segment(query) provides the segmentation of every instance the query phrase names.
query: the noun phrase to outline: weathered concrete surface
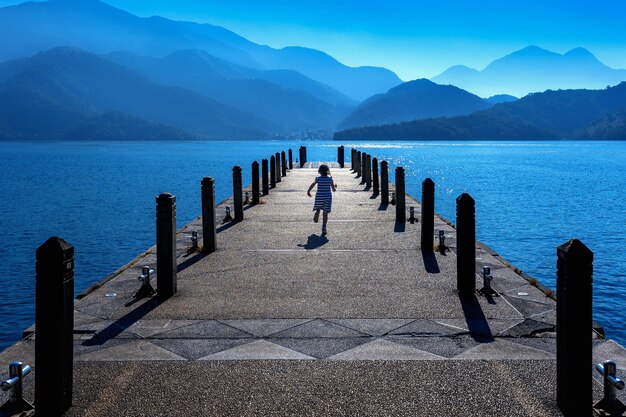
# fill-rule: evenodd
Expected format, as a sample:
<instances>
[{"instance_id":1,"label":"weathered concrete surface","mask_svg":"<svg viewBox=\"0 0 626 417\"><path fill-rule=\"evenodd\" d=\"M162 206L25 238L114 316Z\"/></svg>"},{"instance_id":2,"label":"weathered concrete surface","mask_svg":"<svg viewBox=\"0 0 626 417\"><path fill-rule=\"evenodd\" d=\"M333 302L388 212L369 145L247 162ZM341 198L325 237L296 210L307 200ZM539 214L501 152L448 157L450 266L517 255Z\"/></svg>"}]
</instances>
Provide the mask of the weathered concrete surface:
<instances>
[{"instance_id":1,"label":"weathered concrete surface","mask_svg":"<svg viewBox=\"0 0 626 417\"><path fill-rule=\"evenodd\" d=\"M312 201L305 193L317 170L294 169L256 206L247 206L243 223L221 223L225 206L232 205L232 198L218 206L218 251L208 256L188 252L190 231L203 232L198 219L178 232L178 293L163 304L154 299L134 300L142 265L156 266L154 247L75 304L75 404L69 415L471 415L536 416L560 415L555 404L555 302L504 264L498 255L479 245L477 249L477 269L490 264L498 297L460 299L456 292L455 228L436 218L434 231L445 230L450 251L425 255L419 250L420 222L395 225L395 207L385 207L346 169L332 169L337 186L327 236L320 236L320 224L312 223ZM20 359L33 364L33 336L0 354L0 361ZM608 341L598 341L595 348L599 359L624 349ZM407 197L407 207L414 206L419 219L420 204Z\"/></svg>"}]
</instances>

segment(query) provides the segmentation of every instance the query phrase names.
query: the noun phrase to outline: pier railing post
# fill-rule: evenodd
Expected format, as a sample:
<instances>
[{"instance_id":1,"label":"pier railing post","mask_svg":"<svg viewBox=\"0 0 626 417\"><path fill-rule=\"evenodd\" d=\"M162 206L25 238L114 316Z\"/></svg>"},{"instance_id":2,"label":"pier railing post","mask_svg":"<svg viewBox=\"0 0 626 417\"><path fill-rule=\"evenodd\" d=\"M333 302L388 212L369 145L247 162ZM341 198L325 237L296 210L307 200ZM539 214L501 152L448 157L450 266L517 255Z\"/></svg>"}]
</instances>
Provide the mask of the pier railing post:
<instances>
[{"instance_id":1,"label":"pier railing post","mask_svg":"<svg viewBox=\"0 0 626 417\"><path fill-rule=\"evenodd\" d=\"M476 287L475 260L476 249L475 248L475 200L468 194L463 192L456 200L456 222L457 244L457 289L460 295L467 296L474 294Z\"/></svg>"},{"instance_id":2,"label":"pier railing post","mask_svg":"<svg viewBox=\"0 0 626 417\"><path fill-rule=\"evenodd\" d=\"M366 182L367 170L366 166L367 154L368 153L362 152L361 157L361 169L360 167L361 173L361 180L360 184L365 184Z\"/></svg>"},{"instance_id":3,"label":"pier railing post","mask_svg":"<svg viewBox=\"0 0 626 417\"><path fill-rule=\"evenodd\" d=\"M156 229L157 251L157 295L160 300L165 300L175 294L177 290L176 240L176 197L169 193L162 193L156 199Z\"/></svg>"},{"instance_id":4,"label":"pier railing post","mask_svg":"<svg viewBox=\"0 0 626 417\"><path fill-rule=\"evenodd\" d=\"M292 149L290 148L289 147L288 152L289 166L289 170L293 170L293 158Z\"/></svg>"},{"instance_id":5,"label":"pier railing post","mask_svg":"<svg viewBox=\"0 0 626 417\"><path fill-rule=\"evenodd\" d=\"M369 191L372 187L372 155L368 154L365 158L365 186Z\"/></svg>"},{"instance_id":6,"label":"pier railing post","mask_svg":"<svg viewBox=\"0 0 626 417\"><path fill-rule=\"evenodd\" d=\"M260 203L259 170L259 164L256 160L252 164L252 204L258 204Z\"/></svg>"},{"instance_id":7,"label":"pier railing post","mask_svg":"<svg viewBox=\"0 0 626 417\"><path fill-rule=\"evenodd\" d=\"M270 158L270 188L275 188L276 186L276 159L274 155L273 154Z\"/></svg>"},{"instance_id":8,"label":"pier railing post","mask_svg":"<svg viewBox=\"0 0 626 417\"><path fill-rule=\"evenodd\" d=\"M592 381L589 365L592 361L592 346L590 338L590 330L592 326L592 288L593 254L580 240L572 239L557 248L557 363L557 404L565 417L588 415L592 415Z\"/></svg>"},{"instance_id":9,"label":"pier railing post","mask_svg":"<svg viewBox=\"0 0 626 417\"><path fill-rule=\"evenodd\" d=\"M422 184L422 196L421 219L421 251L433 252L434 248L434 217L435 189L435 185L431 178L426 178Z\"/></svg>"},{"instance_id":10,"label":"pier railing post","mask_svg":"<svg viewBox=\"0 0 626 417\"><path fill-rule=\"evenodd\" d=\"M395 170L395 179L396 201L396 223L402 223L406 221L406 215L405 192L405 171L403 167L397 167Z\"/></svg>"},{"instance_id":11,"label":"pier railing post","mask_svg":"<svg viewBox=\"0 0 626 417\"><path fill-rule=\"evenodd\" d=\"M338 163L340 167L340 168L344 168L344 147L343 145L339 147L338 148Z\"/></svg>"},{"instance_id":12,"label":"pier railing post","mask_svg":"<svg viewBox=\"0 0 626 417\"><path fill-rule=\"evenodd\" d=\"M204 177L201 183L202 215L203 239L204 244L202 249L206 253L211 253L215 252L217 248L216 225L215 192L215 185L213 177Z\"/></svg>"},{"instance_id":13,"label":"pier railing post","mask_svg":"<svg viewBox=\"0 0 626 417\"><path fill-rule=\"evenodd\" d=\"M280 154L278 151L275 155L275 161L276 167L275 165L276 173L276 181L277 183L282 181L281 176L281 159Z\"/></svg>"},{"instance_id":14,"label":"pier railing post","mask_svg":"<svg viewBox=\"0 0 626 417\"><path fill-rule=\"evenodd\" d=\"M307 147L305 146L301 147L303 148L303 155L304 163L308 162L307 151Z\"/></svg>"},{"instance_id":15,"label":"pier railing post","mask_svg":"<svg viewBox=\"0 0 626 417\"><path fill-rule=\"evenodd\" d=\"M239 166L233 166L233 180L234 220L236 222L244 221L243 198L242 175L242 168Z\"/></svg>"},{"instance_id":16,"label":"pier railing post","mask_svg":"<svg viewBox=\"0 0 626 417\"><path fill-rule=\"evenodd\" d=\"M388 168L388 161L382 161L380 165L381 165L381 204L385 206L389 204L389 191Z\"/></svg>"},{"instance_id":17,"label":"pier railing post","mask_svg":"<svg viewBox=\"0 0 626 417\"><path fill-rule=\"evenodd\" d=\"M357 175L356 178L357 178L361 177L362 173L362 156L361 151L357 151L356 154L356 171Z\"/></svg>"},{"instance_id":18,"label":"pier railing post","mask_svg":"<svg viewBox=\"0 0 626 417\"><path fill-rule=\"evenodd\" d=\"M372 160L372 166L373 188L373 195L377 196L378 195L380 191L379 180L378 165L378 161L376 157L375 156Z\"/></svg>"},{"instance_id":19,"label":"pier railing post","mask_svg":"<svg viewBox=\"0 0 626 417\"><path fill-rule=\"evenodd\" d=\"M268 160L263 158L262 163L262 193L264 196L269 194L269 188L268 167Z\"/></svg>"},{"instance_id":20,"label":"pier railing post","mask_svg":"<svg viewBox=\"0 0 626 417\"><path fill-rule=\"evenodd\" d=\"M351 151L351 170L354 172L356 172L356 149L352 148Z\"/></svg>"},{"instance_id":21,"label":"pier railing post","mask_svg":"<svg viewBox=\"0 0 626 417\"><path fill-rule=\"evenodd\" d=\"M284 178L287 174L287 166L286 155L284 151L282 151L281 154L281 163L282 175Z\"/></svg>"},{"instance_id":22,"label":"pier railing post","mask_svg":"<svg viewBox=\"0 0 626 417\"><path fill-rule=\"evenodd\" d=\"M73 370L73 345L74 307L73 303L74 293L74 247L63 239L53 236L36 250L36 326L35 349L35 364L37 375L35 381L35 406L44 416L60 416L72 406Z\"/></svg>"}]
</instances>

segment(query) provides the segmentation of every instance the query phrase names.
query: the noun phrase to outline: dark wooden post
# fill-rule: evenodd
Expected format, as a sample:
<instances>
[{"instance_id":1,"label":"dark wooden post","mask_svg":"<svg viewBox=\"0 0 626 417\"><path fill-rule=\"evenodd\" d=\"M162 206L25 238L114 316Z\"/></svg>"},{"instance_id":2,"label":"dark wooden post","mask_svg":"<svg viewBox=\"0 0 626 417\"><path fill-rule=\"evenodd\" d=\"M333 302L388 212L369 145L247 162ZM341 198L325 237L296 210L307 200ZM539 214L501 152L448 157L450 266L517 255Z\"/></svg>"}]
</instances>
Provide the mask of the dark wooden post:
<instances>
[{"instance_id":1,"label":"dark wooden post","mask_svg":"<svg viewBox=\"0 0 626 417\"><path fill-rule=\"evenodd\" d=\"M239 166L233 166L233 196L234 204L234 221L239 222L244 220L243 200L242 173L242 168Z\"/></svg>"},{"instance_id":2,"label":"dark wooden post","mask_svg":"<svg viewBox=\"0 0 626 417\"><path fill-rule=\"evenodd\" d=\"M365 186L368 190L372 188L372 155L368 154L365 158Z\"/></svg>"},{"instance_id":3,"label":"dark wooden post","mask_svg":"<svg viewBox=\"0 0 626 417\"><path fill-rule=\"evenodd\" d=\"M361 184L365 184L366 180L367 170L366 166L367 154L366 152L362 152L361 157Z\"/></svg>"},{"instance_id":4,"label":"dark wooden post","mask_svg":"<svg viewBox=\"0 0 626 417\"><path fill-rule=\"evenodd\" d=\"M73 315L74 281L74 247L63 239L53 236L36 250L36 326L35 349L35 367L37 374L35 381L35 404L38 414L46 416L60 416L72 406L73 372L73 331L74 319Z\"/></svg>"},{"instance_id":5,"label":"dark wooden post","mask_svg":"<svg viewBox=\"0 0 626 417\"><path fill-rule=\"evenodd\" d=\"M307 153L307 147L305 146L301 147L303 148L303 155L304 163L308 162Z\"/></svg>"},{"instance_id":6,"label":"dark wooden post","mask_svg":"<svg viewBox=\"0 0 626 417\"><path fill-rule=\"evenodd\" d=\"M282 151L281 154L281 163L282 175L283 177L287 175L287 166L286 155L284 151Z\"/></svg>"},{"instance_id":7,"label":"dark wooden post","mask_svg":"<svg viewBox=\"0 0 626 417\"><path fill-rule=\"evenodd\" d=\"M169 193L162 193L156 199L156 229L157 251L157 294L160 300L164 300L175 294L177 290L176 240L176 197Z\"/></svg>"},{"instance_id":8,"label":"dark wooden post","mask_svg":"<svg viewBox=\"0 0 626 417\"><path fill-rule=\"evenodd\" d=\"M456 200L456 222L457 244L457 289L460 295L467 296L474 294L476 287L475 264L475 200L468 194L463 192Z\"/></svg>"},{"instance_id":9,"label":"dark wooden post","mask_svg":"<svg viewBox=\"0 0 626 417\"><path fill-rule=\"evenodd\" d=\"M281 159L280 154L278 151L275 155L275 159L276 167L275 165L276 173L276 181L277 183L282 181L281 178Z\"/></svg>"},{"instance_id":10,"label":"dark wooden post","mask_svg":"<svg viewBox=\"0 0 626 417\"><path fill-rule=\"evenodd\" d=\"M381 205L389 205L389 192L388 169L388 161L382 161L380 165L381 165Z\"/></svg>"},{"instance_id":11,"label":"dark wooden post","mask_svg":"<svg viewBox=\"0 0 626 417\"><path fill-rule=\"evenodd\" d=\"M275 188L276 186L276 160L274 155L273 154L270 158L270 188Z\"/></svg>"},{"instance_id":12,"label":"dark wooden post","mask_svg":"<svg viewBox=\"0 0 626 417\"><path fill-rule=\"evenodd\" d=\"M301 145L299 148L299 167L302 168L304 164L303 159L303 148Z\"/></svg>"},{"instance_id":13,"label":"dark wooden post","mask_svg":"<svg viewBox=\"0 0 626 417\"><path fill-rule=\"evenodd\" d=\"M351 151L351 170L354 172L356 172L356 149L352 148Z\"/></svg>"},{"instance_id":14,"label":"dark wooden post","mask_svg":"<svg viewBox=\"0 0 626 417\"><path fill-rule=\"evenodd\" d=\"M264 196L269 194L269 188L268 167L268 160L263 158L262 163L262 193Z\"/></svg>"},{"instance_id":15,"label":"dark wooden post","mask_svg":"<svg viewBox=\"0 0 626 417\"><path fill-rule=\"evenodd\" d=\"M343 145L339 147L338 148L338 163L340 167L340 168L344 168L344 147Z\"/></svg>"},{"instance_id":16,"label":"dark wooden post","mask_svg":"<svg viewBox=\"0 0 626 417\"><path fill-rule=\"evenodd\" d=\"M289 168L291 171L293 168L293 159L292 150L290 147L288 150Z\"/></svg>"},{"instance_id":17,"label":"dark wooden post","mask_svg":"<svg viewBox=\"0 0 626 417\"><path fill-rule=\"evenodd\" d=\"M202 209L203 239L203 251L207 253L211 253L215 252L217 248L216 225L215 192L215 185L213 177L204 177L201 183Z\"/></svg>"},{"instance_id":18,"label":"dark wooden post","mask_svg":"<svg viewBox=\"0 0 626 417\"><path fill-rule=\"evenodd\" d=\"M592 361L592 346L590 338L590 330L592 326L592 288L593 254L580 240L572 239L557 248L557 381L557 404L565 417L592 415L592 379L589 365Z\"/></svg>"},{"instance_id":19,"label":"dark wooden post","mask_svg":"<svg viewBox=\"0 0 626 417\"><path fill-rule=\"evenodd\" d=\"M372 166L373 188L373 195L378 195L380 191L379 180L378 165L378 161L376 157L375 156L372 160Z\"/></svg>"},{"instance_id":20,"label":"dark wooden post","mask_svg":"<svg viewBox=\"0 0 626 417\"><path fill-rule=\"evenodd\" d=\"M357 175L356 178L362 177L361 176L361 160L362 158L361 153L362 152L358 151L356 153L356 171Z\"/></svg>"},{"instance_id":21,"label":"dark wooden post","mask_svg":"<svg viewBox=\"0 0 626 417\"><path fill-rule=\"evenodd\" d=\"M395 172L395 179L396 201L396 222L402 223L406 221L406 215L405 192L405 171L403 167L396 167Z\"/></svg>"},{"instance_id":22,"label":"dark wooden post","mask_svg":"<svg viewBox=\"0 0 626 417\"><path fill-rule=\"evenodd\" d=\"M434 248L434 213L435 191L435 185L431 178L426 178L422 184L422 196L421 219L421 250L423 251L432 252Z\"/></svg>"},{"instance_id":23,"label":"dark wooden post","mask_svg":"<svg viewBox=\"0 0 626 417\"><path fill-rule=\"evenodd\" d=\"M252 164L252 204L259 204L260 200L259 179L259 164L256 160Z\"/></svg>"}]
</instances>

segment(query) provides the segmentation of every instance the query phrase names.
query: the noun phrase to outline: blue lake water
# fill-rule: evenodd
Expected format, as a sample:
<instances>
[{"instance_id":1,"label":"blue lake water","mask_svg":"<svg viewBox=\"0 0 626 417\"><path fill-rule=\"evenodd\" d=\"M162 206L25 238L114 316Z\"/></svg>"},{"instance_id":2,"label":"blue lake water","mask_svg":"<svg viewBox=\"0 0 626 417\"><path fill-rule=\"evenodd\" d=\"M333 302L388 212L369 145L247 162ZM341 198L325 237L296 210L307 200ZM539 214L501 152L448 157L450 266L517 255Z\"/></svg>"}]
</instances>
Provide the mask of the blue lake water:
<instances>
[{"instance_id":1,"label":"blue lake water","mask_svg":"<svg viewBox=\"0 0 626 417\"><path fill-rule=\"evenodd\" d=\"M182 226L200 214L199 195L201 177L212 176L216 179L218 202L231 194L231 166L244 166L244 182L250 183L250 163L291 147L296 157L299 144L307 145L309 161L335 161L338 143L330 141L296 142L274 142L104 143L0 143L0 194L5 200L0 218L0 350L16 340L34 320L35 251L49 236L60 235L75 246L75 287L78 292L112 272L154 244L155 196L164 190L177 195L178 227ZM626 142L561 142L443 142L345 143L347 157L352 146L390 162L390 175L396 165L406 167L407 192L419 198L423 178L430 177L436 182L436 211L454 222L455 197L467 191L476 199L477 237L515 265L555 289L556 247L573 237L580 238L594 253L594 318L604 326L609 336L626 345Z\"/></svg>"}]
</instances>

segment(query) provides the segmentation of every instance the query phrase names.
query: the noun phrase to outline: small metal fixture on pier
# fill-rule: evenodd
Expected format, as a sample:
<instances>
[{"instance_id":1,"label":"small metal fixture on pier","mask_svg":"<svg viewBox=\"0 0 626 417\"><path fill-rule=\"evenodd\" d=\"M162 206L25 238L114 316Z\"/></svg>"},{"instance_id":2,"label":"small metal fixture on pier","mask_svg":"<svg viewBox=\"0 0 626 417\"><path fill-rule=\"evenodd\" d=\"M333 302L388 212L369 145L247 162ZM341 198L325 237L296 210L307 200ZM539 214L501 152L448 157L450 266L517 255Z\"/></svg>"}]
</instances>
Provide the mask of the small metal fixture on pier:
<instances>
[{"instance_id":1,"label":"small metal fixture on pier","mask_svg":"<svg viewBox=\"0 0 626 417\"><path fill-rule=\"evenodd\" d=\"M395 192L391 192L391 199L390 203L391 205L395 205L396 203L396 194Z\"/></svg>"},{"instance_id":2,"label":"small metal fixture on pier","mask_svg":"<svg viewBox=\"0 0 626 417\"><path fill-rule=\"evenodd\" d=\"M495 290L491 287L491 283L493 279L490 273L490 266L483 266L482 274L483 278L483 287L477 292L480 294L486 296L498 295Z\"/></svg>"},{"instance_id":3,"label":"small metal fixture on pier","mask_svg":"<svg viewBox=\"0 0 626 417\"><path fill-rule=\"evenodd\" d=\"M616 376L616 362L608 360L601 364L595 364L595 370L603 376L604 394L604 398L594 406L595 408L606 411L611 416L621 416L626 410L626 406L617 398L616 393L617 390L623 390L626 383Z\"/></svg>"},{"instance_id":4,"label":"small metal fixture on pier","mask_svg":"<svg viewBox=\"0 0 626 417\"><path fill-rule=\"evenodd\" d=\"M193 231L192 230L190 239L191 241L191 246L190 251L196 251L198 248L198 233L197 231Z\"/></svg>"},{"instance_id":5,"label":"small metal fixture on pier","mask_svg":"<svg viewBox=\"0 0 626 417\"><path fill-rule=\"evenodd\" d=\"M439 244L438 244L440 251L445 251L446 248L445 243L446 236L445 235L445 231L441 230L439 230L438 233Z\"/></svg>"},{"instance_id":6,"label":"small metal fixture on pier","mask_svg":"<svg viewBox=\"0 0 626 417\"><path fill-rule=\"evenodd\" d=\"M156 293L156 292L150 283L150 279L152 274L154 274L154 270L147 266L142 266L142 274L137 279L142 282L142 285L133 298L142 299L140 298L150 297Z\"/></svg>"},{"instance_id":7,"label":"small metal fixture on pier","mask_svg":"<svg viewBox=\"0 0 626 417\"><path fill-rule=\"evenodd\" d=\"M227 206L225 209L225 216L223 220L223 223L225 223L229 221L232 221L233 219L231 215L231 211L230 207Z\"/></svg>"},{"instance_id":8,"label":"small metal fixture on pier","mask_svg":"<svg viewBox=\"0 0 626 417\"><path fill-rule=\"evenodd\" d=\"M246 191L245 193L245 197L244 204L249 204L250 200L250 197L249 192Z\"/></svg>"},{"instance_id":9,"label":"small metal fixture on pier","mask_svg":"<svg viewBox=\"0 0 626 417\"><path fill-rule=\"evenodd\" d=\"M409 219L410 223L414 223L416 221L415 214L415 210L414 206L410 206L409 211L410 211L410 215Z\"/></svg>"},{"instance_id":10,"label":"small metal fixture on pier","mask_svg":"<svg viewBox=\"0 0 626 417\"><path fill-rule=\"evenodd\" d=\"M28 365L23 365L23 363L19 361L9 363L9 378L1 382L0 387L1 391L10 391L8 402L0 407L0 415L21 415L21 413L34 409L33 405L26 401L23 397L23 381L26 376L30 374L32 368Z\"/></svg>"}]
</instances>

